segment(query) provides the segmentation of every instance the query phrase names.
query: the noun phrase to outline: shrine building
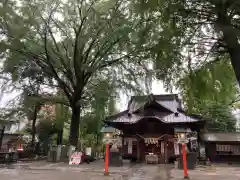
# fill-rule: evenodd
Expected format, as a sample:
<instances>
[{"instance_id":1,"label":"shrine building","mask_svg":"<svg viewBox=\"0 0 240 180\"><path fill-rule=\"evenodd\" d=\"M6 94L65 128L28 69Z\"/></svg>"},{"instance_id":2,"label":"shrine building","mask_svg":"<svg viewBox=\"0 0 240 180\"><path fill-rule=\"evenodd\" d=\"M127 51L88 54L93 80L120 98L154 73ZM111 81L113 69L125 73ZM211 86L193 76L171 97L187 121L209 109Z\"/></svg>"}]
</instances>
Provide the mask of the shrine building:
<instances>
[{"instance_id":1,"label":"shrine building","mask_svg":"<svg viewBox=\"0 0 240 180\"><path fill-rule=\"evenodd\" d=\"M177 136L180 133L185 133L188 140L188 147L189 151L198 151L199 137L200 130L204 127L205 121L199 116L187 114L182 108L182 106L177 94L161 95L154 95L141 96L132 96L128 104L127 109L114 115L109 116L105 121L106 126L114 128L121 132L122 146L120 150L123 157L141 162L146 161L149 155L154 156L157 163L169 163L174 156L178 156L181 152L181 147L179 144Z\"/></svg>"}]
</instances>

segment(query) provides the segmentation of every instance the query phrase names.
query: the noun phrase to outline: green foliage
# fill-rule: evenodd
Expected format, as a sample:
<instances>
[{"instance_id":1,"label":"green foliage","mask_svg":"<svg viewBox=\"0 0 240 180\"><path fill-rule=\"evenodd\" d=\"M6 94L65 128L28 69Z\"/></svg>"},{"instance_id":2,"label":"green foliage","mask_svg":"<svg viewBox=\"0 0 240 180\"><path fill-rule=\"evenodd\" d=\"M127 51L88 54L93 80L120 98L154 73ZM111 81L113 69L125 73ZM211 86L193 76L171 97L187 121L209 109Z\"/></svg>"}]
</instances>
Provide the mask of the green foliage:
<instances>
[{"instance_id":1,"label":"green foliage","mask_svg":"<svg viewBox=\"0 0 240 180\"><path fill-rule=\"evenodd\" d=\"M221 104L215 104L216 102L211 104L211 103L199 110L203 116L207 118L206 129L208 131L228 132L234 132L236 129L236 117L233 116L232 110L229 106L225 106Z\"/></svg>"},{"instance_id":2,"label":"green foliage","mask_svg":"<svg viewBox=\"0 0 240 180\"><path fill-rule=\"evenodd\" d=\"M81 133L84 134L88 134L99 135L102 124L106 116L115 111L115 107L116 105L114 101L115 99L114 94L115 96L115 90L114 83L112 83L107 80L100 80L102 81L97 81L96 87L92 89L91 93L92 97L89 102L90 104L90 108L88 111L86 108L86 113L83 114L81 122L82 124L81 129Z\"/></svg>"},{"instance_id":3,"label":"green foliage","mask_svg":"<svg viewBox=\"0 0 240 180\"><path fill-rule=\"evenodd\" d=\"M106 5L101 3L101 1L89 2L85 1L77 2L68 1L64 2L58 0L53 3L42 1L38 3L34 3L34 1L25 2L21 2L22 7L12 6L4 4L3 8L11 10L11 15L5 10L6 14L3 13L3 20L7 27L1 28L8 38L6 42L2 40L2 52L9 50L10 52L5 63L5 71L10 72L17 71L18 75L22 67L33 63L37 69L44 73L46 77L50 77L55 79L67 95L71 94L78 87L82 92L83 84L76 80L88 81L92 75L98 70L104 69L110 65L119 64L129 59L132 55L129 36L128 35L134 31L134 24L126 19L124 15L120 12L122 5L117 2L112 6L104 11L96 9ZM64 16L61 18L54 17L58 14ZM17 24L13 23L15 19L19 20ZM60 41L55 37L61 35ZM17 8L22 14L16 13ZM35 16L30 15L33 11ZM126 54L128 49L130 52ZM16 67L13 69L10 67Z\"/></svg>"},{"instance_id":4,"label":"green foliage","mask_svg":"<svg viewBox=\"0 0 240 180\"><path fill-rule=\"evenodd\" d=\"M165 50L167 58L162 58L163 62L160 66L167 67L163 75L166 84L176 85L181 92L185 105L189 112L200 114L212 121L207 127L219 127L218 130L229 131L234 130L235 119L232 115L232 104L238 96L238 90L236 86L236 76L239 83L240 71L238 62L240 49L238 44L240 23L239 18L240 7L238 1L210 0L183 1L175 0L159 0L145 1L132 1L137 10L140 15L153 17L150 21L157 17L161 23L156 23L156 26L160 27L161 31L167 33L163 36L176 40L172 45L166 44L167 47L171 49L172 54ZM159 44L164 44L164 41L159 41ZM163 63L169 63L171 66L167 66ZM154 33L156 37L161 33ZM155 69L159 71L159 67ZM166 60L170 58L173 60Z\"/></svg>"},{"instance_id":5,"label":"green foliage","mask_svg":"<svg viewBox=\"0 0 240 180\"><path fill-rule=\"evenodd\" d=\"M81 112L83 126L80 132L87 132L94 135L98 134L102 119L108 114L115 112L114 104L117 99L117 92L122 89L132 92L142 93L142 79L155 76L164 81L167 88L171 89L171 85L177 85L182 92L185 104L189 111L202 114L206 114L203 109L211 108L209 104L217 104L214 109L222 109L236 97L237 91L235 87L233 72L225 53L226 47L229 43L226 38L226 24L230 24L230 30L235 37L239 36L238 30L239 24L239 8L234 2L209 0L203 1L156 0L146 1L138 0L130 1L111 0L103 1L99 0L65 1L58 0L50 1L22 1L9 0L0 3L0 32L3 37L0 43L0 55L5 59L3 72L11 74L12 80L22 85L27 80L37 86L31 90L31 99L37 100L38 107L48 101L65 105L57 105L56 121L58 126L62 127L68 110L66 106L70 106L73 114L71 122L79 122L79 117ZM38 89L43 86L51 87L55 91L61 90L63 94L59 100L59 96L44 95L40 92L35 93L34 89ZM73 126L70 131L71 140L74 145L78 139L76 131L80 128ZM28 98L26 106L30 111L34 104ZM154 63L154 70L149 70L148 64ZM223 21L222 16L231 19L229 23ZM186 68L188 57L193 58L194 62L189 62ZM232 63L236 74L237 65ZM82 112L76 111L81 108ZM213 117L213 110L212 114L208 117Z\"/></svg>"},{"instance_id":6,"label":"green foliage","mask_svg":"<svg viewBox=\"0 0 240 180\"><path fill-rule=\"evenodd\" d=\"M109 81L108 79L104 80L103 76L101 79L97 81L94 87L95 88L88 88L90 94L91 93L92 98L89 100L89 104L90 104L88 109L86 108L81 118L80 135L81 140L84 147L93 147L97 148L98 145L101 144L101 135L100 131L103 124L103 121L109 114L116 113L116 104L115 102L117 98L116 94L116 82L114 81Z\"/></svg>"},{"instance_id":7,"label":"green foliage","mask_svg":"<svg viewBox=\"0 0 240 180\"><path fill-rule=\"evenodd\" d=\"M32 128L30 123L27 123L27 125L25 127L21 132L24 134L31 135L32 133Z\"/></svg>"},{"instance_id":8,"label":"green foliage","mask_svg":"<svg viewBox=\"0 0 240 180\"><path fill-rule=\"evenodd\" d=\"M133 19L125 9L129 1L113 1L89 0L78 1L68 0L66 1L56 0L52 2L44 0L40 1L22 1L8 0L8 3L1 2L0 10L1 12L0 16L1 24L0 31L4 38L1 42L0 47L1 54L6 60L4 64L4 72L11 73L13 80L24 79L33 79L42 84L62 90L74 115L71 122L77 122L71 129L71 144L76 144L77 136L76 132L80 113L79 109L90 105L93 89L98 87L95 85L106 86L101 82L108 81L116 82L115 87L130 89L130 91L137 91L137 78L142 77L145 71L143 67L142 63L146 58L144 52L147 48L144 46L139 46L138 39L134 38L137 34L136 29L142 25L142 19ZM104 117L99 103L93 103L97 112L100 109L97 116ZM99 101L106 102L106 97L102 98L102 96L92 98ZM138 72L136 75L132 72ZM30 68L26 71L26 67Z\"/></svg>"},{"instance_id":9,"label":"green foliage","mask_svg":"<svg viewBox=\"0 0 240 180\"><path fill-rule=\"evenodd\" d=\"M44 119L40 120L36 127L36 132L40 141L41 142L48 141L51 136L53 136L58 131L56 127L54 126L54 122L48 119Z\"/></svg>"},{"instance_id":10,"label":"green foliage","mask_svg":"<svg viewBox=\"0 0 240 180\"><path fill-rule=\"evenodd\" d=\"M191 65L193 69L197 69L202 66L211 61L215 61L216 58L223 57L230 55L228 60L231 61L238 82L240 82L240 71L238 62L240 49L238 44L240 23L239 18L240 6L240 2L227 0L193 0L195 1L188 0L184 1L176 0L158 0L146 1L139 0L135 1L131 1L138 7L139 14L148 13L150 12L155 18L157 13L161 14L161 22L165 22L170 23L165 27L160 25L168 34L172 39L179 40L178 46L174 46L178 52L180 51L182 56L179 56L179 53L174 54L172 59L175 62L167 61L171 64L177 64L181 67L175 69L171 68L170 74L164 77L171 77L168 80L175 82L175 78L182 77L182 73L185 69L184 67L187 63L189 55L194 59L194 63ZM167 54L165 55L171 58L171 54ZM182 68L182 72L178 70Z\"/></svg>"},{"instance_id":11,"label":"green foliage","mask_svg":"<svg viewBox=\"0 0 240 180\"><path fill-rule=\"evenodd\" d=\"M183 79L178 82L178 87L182 90L183 98L189 111L195 111L194 108L197 108L197 104L199 104L199 100L203 105L207 105L211 102L216 102L227 105L227 104L231 105L230 103L236 99L238 92L236 83L236 79L232 67L228 61L224 60L211 64L207 64L194 71L193 70L186 74Z\"/></svg>"},{"instance_id":12,"label":"green foliage","mask_svg":"<svg viewBox=\"0 0 240 180\"><path fill-rule=\"evenodd\" d=\"M190 113L194 113L202 115L207 121L206 129L210 131L234 131L236 123L236 117L233 116L232 111L233 111L232 104L237 98L239 94L236 83L236 79L232 67L228 61L219 61L213 64L207 64L200 68L185 75L185 76L178 84L179 90L181 90L182 97L185 104L185 106Z\"/></svg>"},{"instance_id":13,"label":"green foliage","mask_svg":"<svg viewBox=\"0 0 240 180\"><path fill-rule=\"evenodd\" d=\"M180 1L169 1L165 0L157 1L159 0L145 1L138 0L134 1L131 1L133 12L135 16L134 18L140 17L143 22L143 26L149 27L145 29L139 28L138 34L140 39L142 39L137 41L143 46L149 47L150 53L146 54L146 57L153 60L154 68L154 72L151 74L154 75L159 79L164 80L165 85L168 90L172 90L172 86L175 82L175 79L178 79L182 71L182 67L185 63L184 61L183 48L186 44L185 43L185 36L189 34L186 32L190 29L186 26L182 18L175 9L181 7L184 3Z\"/></svg>"},{"instance_id":14,"label":"green foliage","mask_svg":"<svg viewBox=\"0 0 240 180\"><path fill-rule=\"evenodd\" d=\"M96 139L93 134L86 134L83 141L83 146L86 147L95 147L97 143Z\"/></svg>"},{"instance_id":15,"label":"green foliage","mask_svg":"<svg viewBox=\"0 0 240 180\"><path fill-rule=\"evenodd\" d=\"M61 104L56 104L55 113L55 125L58 130L60 130L64 127L64 123L68 121L70 118L70 114L69 107L65 106Z\"/></svg>"}]
</instances>

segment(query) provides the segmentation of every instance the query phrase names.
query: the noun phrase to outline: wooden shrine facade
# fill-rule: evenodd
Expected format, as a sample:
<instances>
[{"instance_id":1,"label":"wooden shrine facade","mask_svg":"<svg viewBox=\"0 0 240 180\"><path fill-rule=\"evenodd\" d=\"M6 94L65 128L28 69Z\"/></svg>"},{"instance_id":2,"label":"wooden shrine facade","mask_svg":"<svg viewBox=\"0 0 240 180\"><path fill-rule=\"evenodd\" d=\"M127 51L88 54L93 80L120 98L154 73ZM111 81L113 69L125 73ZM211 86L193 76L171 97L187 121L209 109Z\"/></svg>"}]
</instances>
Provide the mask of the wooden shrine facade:
<instances>
[{"instance_id":1,"label":"wooden shrine facade","mask_svg":"<svg viewBox=\"0 0 240 180\"><path fill-rule=\"evenodd\" d=\"M109 126L113 127L121 131L122 141L122 146L121 150L123 157L128 158L134 159L138 161L145 161L148 155L154 155L157 159L158 163L168 163L173 156L179 155L180 151L179 145L177 141L176 134L176 129L184 129L190 132L194 131L199 132L204 125L204 121L199 118L199 117L191 115L187 115L181 108L181 104L176 94L171 94L169 95L159 95L137 96L133 96L129 102L126 110L115 115L108 117L105 123Z\"/></svg>"}]
</instances>

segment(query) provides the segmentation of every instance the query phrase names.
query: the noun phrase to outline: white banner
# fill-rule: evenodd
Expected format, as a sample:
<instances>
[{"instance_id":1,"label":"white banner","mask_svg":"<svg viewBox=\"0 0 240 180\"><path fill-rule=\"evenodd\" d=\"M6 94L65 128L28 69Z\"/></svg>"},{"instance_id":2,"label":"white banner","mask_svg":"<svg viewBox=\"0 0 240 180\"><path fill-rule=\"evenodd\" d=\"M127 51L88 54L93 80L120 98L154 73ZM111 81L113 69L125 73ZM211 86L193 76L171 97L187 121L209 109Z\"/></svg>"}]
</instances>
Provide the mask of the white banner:
<instances>
[{"instance_id":1,"label":"white banner","mask_svg":"<svg viewBox=\"0 0 240 180\"><path fill-rule=\"evenodd\" d=\"M164 141L161 141L161 153L164 154Z\"/></svg>"},{"instance_id":2,"label":"white banner","mask_svg":"<svg viewBox=\"0 0 240 180\"><path fill-rule=\"evenodd\" d=\"M180 154L179 149L179 144L176 142L174 142L174 153L175 155L179 155Z\"/></svg>"},{"instance_id":3,"label":"white banner","mask_svg":"<svg viewBox=\"0 0 240 180\"><path fill-rule=\"evenodd\" d=\"M128 140L128 154L132 154L132 140Z\"/></svg>"},{"instance_id":4,"label":"white banner","mask_svg":"<svg viewBox=\"0 0 240 180\"><path fill-rule=\"evenodd\" d=\"M125 146L128 142L129 141L137 141L137 139L135 138L123 138L124 140L124 144Z\"/></svg>"}]
</instances>

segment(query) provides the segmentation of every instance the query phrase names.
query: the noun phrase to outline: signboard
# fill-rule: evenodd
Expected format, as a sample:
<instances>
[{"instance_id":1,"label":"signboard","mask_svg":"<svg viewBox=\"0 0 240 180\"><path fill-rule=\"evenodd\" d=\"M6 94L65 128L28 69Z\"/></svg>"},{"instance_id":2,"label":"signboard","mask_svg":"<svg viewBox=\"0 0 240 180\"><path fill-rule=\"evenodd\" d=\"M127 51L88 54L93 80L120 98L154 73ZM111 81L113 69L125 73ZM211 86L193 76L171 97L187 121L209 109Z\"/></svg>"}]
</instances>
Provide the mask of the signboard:
<instances>
[{"instance_id":1,"label":"signboard","mask_svg":"<svg viewBox=\"0 0 240 180\"><path fill-rule=\"evenodd\" d=\"M189 140L187 139L180 139L179 138L178 143L183 144L185 144L189 142Z\"/></svg>"},{"instance_id":2,"label":"signboard","mask_svg":"<svg viewBox=\"0 0 240 180\"><path fill-rule=\"evenodd\" d=\"M199 153L200 151L200 156L201 158L205 158L206 157L206 153L205 146L204 144L200 144Z\"/></svg>"},{"instance_id":3,"label":"signboard","mask_svg":"<svg viewBox=\"0 0 240 180\"><path fill-rule=\"evenodd\" d=\"M81 160L82 156L82 152L74 152L71 156L69 163L69 165L75 164L78 165L80 164L82 159Z\"/></svg>"}]
</instances>

